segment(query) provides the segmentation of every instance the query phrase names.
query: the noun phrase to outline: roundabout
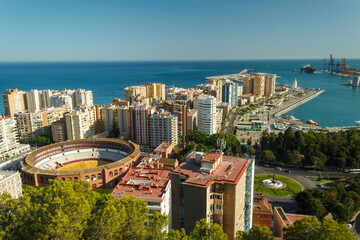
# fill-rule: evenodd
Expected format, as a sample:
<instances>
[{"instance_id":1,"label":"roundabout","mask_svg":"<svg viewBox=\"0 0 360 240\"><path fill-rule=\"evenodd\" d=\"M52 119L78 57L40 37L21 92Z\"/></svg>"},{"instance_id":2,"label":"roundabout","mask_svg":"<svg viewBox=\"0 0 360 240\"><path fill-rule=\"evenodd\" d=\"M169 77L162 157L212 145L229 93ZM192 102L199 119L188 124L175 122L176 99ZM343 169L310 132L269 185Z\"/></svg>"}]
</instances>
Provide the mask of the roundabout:
<instances>
[{"instance_id":1,"label":"roundabout","mask_svg":"<svg viewBox=\"0 0 360 240\"><path fill-rule=\"evenodd\" d=\"M259 175L255 175L254 180L254 190L261 193L273 196L282 197L295 195L300 192L301 192L303 188L302 187L298 182L290 178L284 176L271 174L263 174Z\"/></svg>"}]
</instances>

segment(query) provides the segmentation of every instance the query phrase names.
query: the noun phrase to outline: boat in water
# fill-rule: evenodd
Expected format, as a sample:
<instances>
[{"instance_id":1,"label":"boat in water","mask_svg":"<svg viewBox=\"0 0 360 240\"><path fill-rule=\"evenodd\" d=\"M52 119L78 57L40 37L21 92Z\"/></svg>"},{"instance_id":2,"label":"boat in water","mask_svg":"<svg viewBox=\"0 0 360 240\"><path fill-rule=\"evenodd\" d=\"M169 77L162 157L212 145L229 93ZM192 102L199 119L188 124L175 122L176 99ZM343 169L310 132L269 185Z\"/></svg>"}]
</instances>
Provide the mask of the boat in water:
<instances>
[{"instance_id":1,"label":"boat in water","mask_svg":"<svg viewBox=\"0 0 360 240\"><path fill-rule=\"evenodd\" d=\"M311 120L309 120L305 123L312 125L318 126L320 125L316 122L310 119Z\"/></svg>"},{"instance_id":2,"label":"boat in water","mask_svg":"<svg viewBox=\"0 0 360 240\"><path fill-rule=\"evenodd\" d=\"M304 65L300 70L301 73L314 73L316 70L316 68L312 67L308 64Z\"/></svg>"}]
</instances>

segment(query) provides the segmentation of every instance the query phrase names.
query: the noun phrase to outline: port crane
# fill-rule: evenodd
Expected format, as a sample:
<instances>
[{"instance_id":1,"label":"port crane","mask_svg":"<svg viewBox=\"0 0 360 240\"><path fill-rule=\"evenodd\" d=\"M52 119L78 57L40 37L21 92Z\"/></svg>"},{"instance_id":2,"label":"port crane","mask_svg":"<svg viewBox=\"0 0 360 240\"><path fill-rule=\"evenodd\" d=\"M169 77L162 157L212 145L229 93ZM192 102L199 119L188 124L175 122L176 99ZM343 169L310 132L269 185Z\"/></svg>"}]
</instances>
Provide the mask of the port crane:
<instances>
[{"instance_id":1,"label":"port crane","mask_svg":"<svg viewBox=\"0 0 360 240\"><path fill-rule=\"evenodd\" d=\"M353 68L346 64L346 59L344 58L341 59L341 63L339 62L335 62L335 59L334 59L332 54L330 54L330 60L328 61L329 60L325 58L322 62L317 63L314 65L323 65L323 71L327 71L331 73L334 72L338 73L351 74L360 70Z\"/></svg>"}]
</instances>

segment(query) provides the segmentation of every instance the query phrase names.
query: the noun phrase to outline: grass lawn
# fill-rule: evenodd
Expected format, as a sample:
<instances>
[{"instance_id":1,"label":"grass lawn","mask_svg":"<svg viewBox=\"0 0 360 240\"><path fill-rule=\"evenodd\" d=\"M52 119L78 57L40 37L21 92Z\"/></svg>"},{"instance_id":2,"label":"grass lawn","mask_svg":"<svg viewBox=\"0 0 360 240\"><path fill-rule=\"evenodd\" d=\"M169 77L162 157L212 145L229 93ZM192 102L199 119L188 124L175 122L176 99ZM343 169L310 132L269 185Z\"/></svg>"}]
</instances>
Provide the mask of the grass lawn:
<instances>
[{"instance_id":1,"label":"grass lawn","mask_svg":"<svg viewBox=\"0 0 360 240\"><path fill-rule=\"evenodd\" d=\"M326 179L328 178L323 178L320 180L317 179L319 178L313 178L314 181L320 184L331 182L335 181L334 180Z\"/></svg>"},{"instance_id":2,"label":"grass lawn","mask_svg":"<svg viewBox=\"0 0 360 240\"><path fill-rule=\"evenodd\" d=\"M274 176L271 174L264 174L260 175L255 175L254 180L254 190L261 193L273 196L290 196L295 195L300 192L302 191L302 187L299 183L294 180L280 175L276 175L275 178L285 183L286 184L285 188L281 189L275 189L269 188L262 184L262 181L265 179L271 178Z\"/></svg>"}]
</instances>

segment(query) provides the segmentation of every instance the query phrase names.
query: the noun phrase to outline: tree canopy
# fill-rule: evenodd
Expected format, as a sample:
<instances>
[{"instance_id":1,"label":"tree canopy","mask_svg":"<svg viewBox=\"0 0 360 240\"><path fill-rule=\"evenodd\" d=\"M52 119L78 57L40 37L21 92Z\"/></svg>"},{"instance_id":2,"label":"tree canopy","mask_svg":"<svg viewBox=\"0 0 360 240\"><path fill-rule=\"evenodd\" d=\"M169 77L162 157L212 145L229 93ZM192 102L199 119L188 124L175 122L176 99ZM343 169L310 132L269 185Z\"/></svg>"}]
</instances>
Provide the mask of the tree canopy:
<instances>
[{"instance_id":1,"label":"tree canopy","mask_svg":"<svg viewBox=\"0 0 360 240\"><path fill-rule=\"evenodd\" d=\"M7 193L0 196L0 236L4 239L120 239L148 239L149 235L158 237L150 239L163 239L164 235L161 230L165 226L166 220L166 216L155 213L153 218L146 225L148 210L144 201L138 200L133 197L123 197L119 200L110 194L100 194L91 190L88 183L81 181L77 181L73 184L68 180L64 181L60 180L52 180L48 187L26 187L22 197L17 200L11 199Z\"/></svg>"},{"instance_id":2,"label":"tree canopy","mask_svg":"<svg viewBox=\"0 0 360 240\"><path fill-rule=\"evenodd\" d=\"M145 201L139 200L133 197L123 197L119 200L109 193L102 194L92 190L87 182L79 181L72 183L68 180L55 180L50 181L49 185L45 187L36 187L28 186L24 187L23 196L17 200L13 199L6 193L0 195L0 239L13 239L17 240L28 239L87 239L92 240L115 239L164 240L168 239L197 240L207 239L216 240L226 240L227 236L219 225L215 224L211 226L205 219L199 220L191 233L187 235L184 229L178 230L171 230L168 235L164 229L168 221L166 216L154 211L148 220L148 209Z\"/></svg>"},{"instance_id":3,"label":"tree canopy","mask_svg":"<svg viewBox=\"0 0 360 240\"><path fill-rule=\"evenodd\" d=\"M330 188L325 191L321 191L317 189L307 189L301 192L296 196L296 200L298 205L302 210L303 214L315 215L319 219L321 219L329 213L331 213L335 220L341 223L350 221L354 214L354 213L360 210L360 176L356 176L349 179L345 182L335 182Z\"/></svg>"},{"instance_id":4,"label":"tree canopy","mask_svg":"<svg viewBox=\"0 0 360 240\"><path fill-rule=\"evenodd\" d=\"M275 238L272 234L272 232L269 227L264 226L257 225L253 226L249 233L248 233L244 231L238 231L236 235L236 240L275 240Z\"/></svg>"},{"instance_id":5,"label":"tree canopy","mask_svg":"<svg viewBox=\"0 0 360 240\"><path fill-rule=\"evenodd\" d=\"M271 150L274 154L278 163L288 165L301 166L316 167L320 168L326 166L340 168L356 168L360 167L360 130L354 128L347 131L332 132L326 133L313 132L313 131L306 132L298 131L294 132L290 127L284 133L279 133L279 134L264 132L260 141L262 150Z\"/></svg>"},{"instance_id":6,"label":"tree canopy","mask_svg":"<svg viewBox=\"0 0 360 240\"><path fill-rule=\"evenodd\" d=\"M322 223L315 218L303 218L305 219L298 220L293 224L286 228L284 228L284 240L311 240L315 239L328 240L341 240L345 239L350 240L357 240L354 234L350 232L350 231L345 224L340 224L333 220L329 220L325 219Z\"/></svg>"},{"instance_id":7,"label":"tree canopy","mask_svg":"<svg viewBox=\"0 0 360 240\"><path fill-rule=\"evenodd\" d=\"M33 142L40 146L48 145L51 144L52 140L50 136L40 135L36 137L33 140Z\"/></svg>"}]
</instances>

